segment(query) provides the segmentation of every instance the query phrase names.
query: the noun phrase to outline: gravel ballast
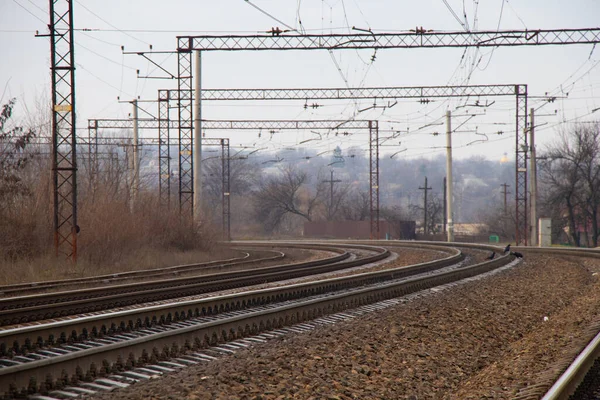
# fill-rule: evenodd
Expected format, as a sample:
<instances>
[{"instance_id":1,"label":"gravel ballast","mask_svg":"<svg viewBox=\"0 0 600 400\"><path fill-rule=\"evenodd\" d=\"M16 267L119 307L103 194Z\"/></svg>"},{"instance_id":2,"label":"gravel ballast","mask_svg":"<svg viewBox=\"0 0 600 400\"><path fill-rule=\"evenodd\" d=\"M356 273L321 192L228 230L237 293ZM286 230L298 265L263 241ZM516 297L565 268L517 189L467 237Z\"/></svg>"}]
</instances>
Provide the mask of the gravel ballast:
<instances>
[{"instance_id":1,"label":"gravel ballast","mask_svg":"<svg viewBox=\"0 0 600 400\"><path fill-rule=\"evenodd\" d=\"M526 254L525 261L516 267L485 279L467 283L356 319L317 329L308 333L287 335L202 365L194 366L149 382L141 383L100 396L107 399L238 399L361 399L374 398L397 399L506 399L514 397L521 390L537 383L541 374L569 354L590 336L588 327L599 318L600 293L596 271L600 262L550 257Z\"/></svg>"}]
</instances>

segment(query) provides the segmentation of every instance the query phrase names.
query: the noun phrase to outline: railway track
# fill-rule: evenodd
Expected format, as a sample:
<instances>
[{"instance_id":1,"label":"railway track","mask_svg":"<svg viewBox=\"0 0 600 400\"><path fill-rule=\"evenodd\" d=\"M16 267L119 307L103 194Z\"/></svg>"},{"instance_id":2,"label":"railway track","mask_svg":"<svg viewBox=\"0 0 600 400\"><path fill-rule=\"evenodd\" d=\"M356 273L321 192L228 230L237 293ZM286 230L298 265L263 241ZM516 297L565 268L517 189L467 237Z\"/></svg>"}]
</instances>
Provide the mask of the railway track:
<instances>
[{"instance_id":1,"label":"railway track","mask_svg":"<svg viewBox=\"0 0 600 400\"><path fill-rule=\"evenodd\" d=\"M74 286L89 285L104 285L138 278L149 279L151 278L170 277L189 272L206 271L215 270L224 265L242 265L260 260L280 260L285 256L279 252L268 255L260 254L270 251L245 251L234 249L239 255L231 258L206 262L166 267L123 272L87 277L24 283L4 285L0 285L0 295L5 297L19 295L24 295L56 289Z\"/></svg>"},{"instance_id":2,"label":"railway track","mask_svg":"<svg viewBox=\"0 0 600 400\"><path fill-rule=\"evenodd\" d=\"M462 253L456 249L424 244L416 244L421 248L441 249L451 254L442 259L426 263L316 281L181 302L167 302L149 307L141 306L122 311L108 312L0 331L1 349L3 356L0 360L0 392L12 397L37 392L45 393L62 388L69 382L89 379L120 370L136 368L159 359L177 356L188 349L200 349L211 345L257 334L262 331L313 319L320 316L421 290L492 270L509 262L513 257L506 256L475 265L465 265ZM389 250L360 244L347 245L374 253L361 259L334 263L328 270L339 270L340 264L345 268L379 262L390 257ZM492 248L485 245L482 250Z\"/></svg>"},{"instance_id":3,"label":"railway track","mask_svg":"<svg viewBox=\"0 0 600 400\"><path fill-rule=\"evenodd\" d=\"M92 312L144 302L155 301L181 297L267 282L348 268L358 261L350 260L351 254L344 250L344 246L333 247L317 246L319 250L333 252L334 256L312 261L255 268L248 268L243 270L222 272L197 276L172 278L146 282L132 283L59 292L46 293L0 299L0 326L10 325L40 320L62 317L67 315ZM255 263L282 259L284 255L280 253L252 261ZM248 262L244 260L218 264L221 269ZM383 252L372 256L373 260L388 256ZM364 251L372 251L373 247L357 246ZM289 245L300 248L304 245Z\"/></svg>"},{"instance_id":4,"label":"railway track","mask_svg":"<svg viewBox=\"0 0 600 400\"><path fill-rule=\"evenodd\" d=\"M597 333L591 340L571 362L566 363L562 362L551 369L564 372L555 380L548 381L548 377L544 377L541 382L521 391L515 400L529 400L533 399L552 400L590 400L600 398L600 333L597 326L593 331ZM552 253L558 255L566 255L572 257L585 257L600 258L600 251L581 249L573 250L567 250L547 249L543 251L539 249L532 249L531 253ZM556 374L548 374L550 378ZM547 391L542 390L550 386Z\"/></svg>"}]
</instances>

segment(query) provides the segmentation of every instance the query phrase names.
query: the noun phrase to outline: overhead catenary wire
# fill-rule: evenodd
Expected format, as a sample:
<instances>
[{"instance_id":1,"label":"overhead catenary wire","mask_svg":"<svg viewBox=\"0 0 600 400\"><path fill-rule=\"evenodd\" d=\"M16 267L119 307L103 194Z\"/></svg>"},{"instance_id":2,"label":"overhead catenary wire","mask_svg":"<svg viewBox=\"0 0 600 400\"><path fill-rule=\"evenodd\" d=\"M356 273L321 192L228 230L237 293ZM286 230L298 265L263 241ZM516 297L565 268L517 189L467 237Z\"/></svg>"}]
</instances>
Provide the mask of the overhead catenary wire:
<instances>
[{"instance_id":1,"label":"overhead catenary wire","mask_svg":"<svg viewBox=\"0 0 600 400\"><path fill-rule=\"evenodd\" d=\"M13 0L14 3L24 10L29 14L44 24L47 24L47 21L45 21L39 17L23 5L16 0Z\"/></svg>"},{"instance_id":2,"label":"overhead catenary wire","mask_svg":"<svg viewBox=\"0 0 600 400\"><path fill-rule=\"evenodd\" d=\"M274 20L287 28L291 31L297 32L297 30L291 26L287 24L273 15L264 10L251 2L250 0L244 0L245 2L263 14Z\"/></svg>"},{"instance_id":3,"label":"overhead catenary wire","mask_svg":"<svg viewBox=\"0 0 600 400\"><path fill-rule=\"evenodd\" d=\"M446 6L452 15L461 26L467 31L468 31L468 29L464 22L461 19L456 13L448 2L447 0L442 0L442 1Z\"/></svg>"},{"instance_id":4,"label":"overhead catenary wire","mask_svg":"<svg viewBox=\"0 0 600 400\"><path fill-rule=\"evenodd\" d=\"M85 6L82 2L78 0L74 0L77 4L94 16L109 26L121 33L139 42L148 45L150 44L132 35L125 31L120 29L116 26L100 16L89 8Z\"/></svg>"}]
</instances>

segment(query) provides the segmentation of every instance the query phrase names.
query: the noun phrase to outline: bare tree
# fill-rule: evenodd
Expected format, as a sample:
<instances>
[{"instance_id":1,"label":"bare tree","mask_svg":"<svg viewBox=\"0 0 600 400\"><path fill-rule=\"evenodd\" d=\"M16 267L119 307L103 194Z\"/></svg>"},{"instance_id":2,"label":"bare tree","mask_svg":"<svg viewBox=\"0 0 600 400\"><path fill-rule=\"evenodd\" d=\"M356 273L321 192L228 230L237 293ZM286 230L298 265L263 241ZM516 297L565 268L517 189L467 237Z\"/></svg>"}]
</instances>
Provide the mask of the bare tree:
<instances>
[{"instance_id":1,"label":"bare tree","mask_svg":"<svg viewBox=\"0 0 600 400\"><path fill-rule=\"evenodd\" d=\"M241 196L249 194L255 188L260 172L259 167L255 164L250 162L246 159L238 158L229 160L230 172L230 191L231 195L239 195ZM208 196L216 199L220 198L222 194L223 164L221 157L207 159L203 164L204 176L204 183Z\"/></svg>"},{"instance_id":2,"label":"bare tree","mask_svg":"<svg viewBox=\"0 0 600 400\"><path fill-rule=\"evenodd\" d=\"M368 192L356 189L354 190L350 190L340 206L340 215L343 220L363 221L370 217L370 200Z\"/></svg>"},{"instance_id":3,"label":"bare tree","mask_svg":"<svg viewBox=\"0 0 600 400\"><path fill-rule=\"evenodd\" d=\"M564 209L567 216L570 237L576 246L581 246L581 239L580 232L582 227L586 235L586 243L594 247L598 246L599 229L598 220L600 209L600 125L578 125L561 134L559 141L549 147L543 156L547 160L540 165L540 177L542 182L547 188L546 201L557 208Z\"/></svg>"},{"instance_id":4,"label":"bare tree","mask_svg":"<svg viewBox=\"0 0 600 400\"><path fill-rule=\"evenodd\" d=\"M339 180L335 180L333 173L328 177L324 177L320 173L318 178L320 187L318 191L323 194L322 202L325 207L325 217L327 221L341 220L343 206L350 191L351 187L350 185Z\"/></svg>"},{"instance_id":5,"label":"bare tree","mask_svg":"<svg viewBox=\"0 0 600 400\"><path fill-rule=\"evenodd\" d=\"M438 231L438 222L442 221L443 215L443 203L439 195L434 193L431 196L427 203L427 208L426 212L427 218L427 226L424 226L423 230L424 234L437 233ZM412 205L411 208L413 213L418 214L416 213L424 214L424 206L416 205Z\"/></svg>"},{"instance_id":6,"label":"bare tree","mask_svg":"<svg viewBox=\"0 0 600 400\"><path fill-rule=\"evenodd\" d=\"M309 182L309 175L305 172L299 171L288 165L280 170L280 175L271 177L260 183L254 197L255 210L257 219L263 222L263 224L268 231L272 231L278 227L284 220L287 215L295 215L303 218L308 221L312 221L313 213L322 195L322 185L317 185L317 189L313 193L306 187Z\"/></svg>"},{"instance_id":7,"label":"bare tree","mask_svg":"<svg viewBox=\"0 0 600 400\"><path fill-rule=\"evenodd\" d=\"M496 201L483 208L478 210L478 220L482 223L488 226L488 233L492 234L493 233L498 235L502 238L507 239L514 242L516 229L515 212L514 203L507 207L506 213L500 201Z\"/></svg>"}]
</instances>

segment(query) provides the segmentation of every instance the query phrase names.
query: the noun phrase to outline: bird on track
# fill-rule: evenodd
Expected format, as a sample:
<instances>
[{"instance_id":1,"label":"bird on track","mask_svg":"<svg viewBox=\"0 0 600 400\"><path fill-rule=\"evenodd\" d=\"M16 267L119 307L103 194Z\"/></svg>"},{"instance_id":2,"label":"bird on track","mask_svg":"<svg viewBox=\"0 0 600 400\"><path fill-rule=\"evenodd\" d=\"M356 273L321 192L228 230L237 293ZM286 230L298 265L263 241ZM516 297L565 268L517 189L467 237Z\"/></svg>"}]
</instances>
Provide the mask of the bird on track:
<instances>
[{"instance_id":1,"label":"bird on track","mask_svg":"<svg viewBox=\"0 0 600 400\"><path fill-rule=\"evenodd\" d=\"M485 259L490 260L494 259L495 255L495 253L493 250L492 253Z\"/></svg>"},{"instance_id":2,"label":"bird on track","mask_svg":"<svg viewBox=\"0 0 600 400\"><path fill-rule=\"evenodd\" d=\"M510 252L511 243L510 245L510 243L505 247L504 252L505 254L509 252Z\"/></svg>"},{"instance_id":3,"label":"bird on track","mask_svg":"<svg viewBox=\"0 0 600 400\"><path fill-rule=\"evenodd\" d=\"M511 254L518 258L523 258L523 254L519 252L513 252L509 253Z\"/></svg>"}]
</instances>

